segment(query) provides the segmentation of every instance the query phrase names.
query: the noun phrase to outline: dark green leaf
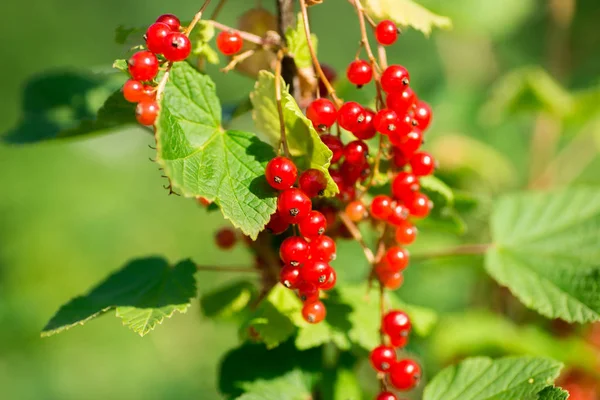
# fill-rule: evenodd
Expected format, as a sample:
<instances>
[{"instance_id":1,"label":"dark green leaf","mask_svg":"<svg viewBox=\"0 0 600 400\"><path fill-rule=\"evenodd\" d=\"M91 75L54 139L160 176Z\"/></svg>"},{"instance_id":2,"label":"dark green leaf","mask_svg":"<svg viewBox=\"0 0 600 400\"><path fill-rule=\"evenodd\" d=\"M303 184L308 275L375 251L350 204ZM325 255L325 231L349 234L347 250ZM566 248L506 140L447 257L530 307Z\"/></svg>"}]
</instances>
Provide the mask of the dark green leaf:
<instances>
[{"instance_id":1,"label":"dark green leaf","mask_svg":"<svg viewBox=\"0 0 600 400\"><path fill-rule=\"evenodd\" d=\"M115 42L118 44L126 44L130 40L132 36L135 36L135 44L141 43L144 35L146 31L146 28L132 27L126 27L121 25L116 28L115 33Z\"/></svg>"},{"instance_id":2,"label":"dark green leaf","mask_svg":"<svg viewBox=\"0 0 600 400\"><path fill-rule=\"evenodd\" d=\"M560 388L549 386L542 390L538 395L537 400L565 400L569 397L569 393Z\"/></svg>"},{"instance_id":3,"label":"dark green leaf","mask_svg":"<svg viewBox=\"0 0 600 400\"><path fill-rule=\"evenodd\" d=\"M241 384L245 393L237 398L237 400L305 400L311 398L310 381L300 370L295 370L283 376L273 380L265 380L261 379L253 382Z\"/></svg>"},{"instance_id":4,"label":"dark green leaf","mask_svg":"<svg viewBox=\"0 0 600 400\"><path fill-rule=\"evenodd\" d=\"M251 282L245 281L240 281L217 289L200 297L200 302L203 314L208 317L230 317L247 307L256 292L256 288Z\"/></svg>"}]
</instances>

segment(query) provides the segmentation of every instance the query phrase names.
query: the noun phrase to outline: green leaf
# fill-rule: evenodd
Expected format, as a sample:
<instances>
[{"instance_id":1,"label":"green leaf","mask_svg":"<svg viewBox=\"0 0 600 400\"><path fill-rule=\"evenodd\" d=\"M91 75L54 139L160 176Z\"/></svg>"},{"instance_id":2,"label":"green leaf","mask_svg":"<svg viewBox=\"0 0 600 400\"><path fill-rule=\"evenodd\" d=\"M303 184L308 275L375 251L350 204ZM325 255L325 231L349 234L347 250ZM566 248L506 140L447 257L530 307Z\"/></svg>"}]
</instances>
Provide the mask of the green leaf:
<instances>
[{"instance_id":1,"label":"green leaf","mask_svg":"<svg viewBox=\"0 0 600 400\"><path fill-rule=\"evenodd\" d=\"M137 44L143 40L143 36L145 33L147 28L133 27L126 27L120 24L115 31L115 43L123 45L127 43L131 37L135 35Z\"/></svg>"},{"instance_id":2,"label":"green leaf","mask_svg":"<svg viewBox=\"0 0 600 400\"><path fill-rule=\"evenodd\" d=\"M273 150L251 133L239 131L225 131L221 126L221 107L217 98L213 81L207 76L201 74L185 62L174 64L160 105L161 109L156 126L157 150L157 162L162 166L174 189L187 197L201 196L218 204L224 216L247 235L255 238L268 222L276 207L276 192L271 189L264 178L264 172L267 162L275 156Z\"/></svg>"},{"instance_id":3,"label":"green leaf","mask_svg":"<svg viewBox=\"0 0 600 400\"><path fill-rule=\"evenodd\" d=\"M31 143L48 140L71 138L109 132L131 126L137 126L135 115L135 105L125 101L119 89L123 79L113 74L94 74L86 72L60 71L42 75L31 80L24 89L21 119L17 126L8 132L2 139L7 142L18 144Z\"/></svg>"},{"instance_id":4,"label":"green leaf","mask_svg":"<svg viewBox=\"0 0 600 400\"><path fill-rule=\"evenodd\" d=\"M326 307L327 311L327 315L326 319L318 324L310 324L301 319L297 323L299 330L295 342L296 347L301 350L319 346L324 344L331 343L335 344L338 349L345 350L349 350L351 346L350 340L348 336L348 332L352 327L348 319L348 317L352 310L350 306L343 303L336 290L328 293L328 297L322 300Z\"/></svg>"},{"instance_id":5,"label":"green leaf","mask_svg":"<svg viewBox=\"0 0 600 400\"><path fill-rule=\"evenodd\" d=\"M430 199L433 202L434 206L428 218L419 221L419 225L428 229L432 229L441 228L459 234L464 234L466 231L466 224L460 216L455 207L455 201L454 194L451 188L438 178L434 176L421 177L420 182L422 190Z\"/></svg>"},{"instance_id":6,"label":"green leaf","mask_svg":"<svg viewBox=\"0 0 600 400\"><path fill-rule=\"evenodd\" d=\"M569 397L569 393L560 388L549 386L542 390L538 395L537 400L565 400Z\"/></svg>"},{"instance_id":7,"label":"green leaf","mask_svg":"<svg viewBox=\"0 0 600 400\"><path fill-rule=\"evenodd\" d=\"M127 60L123 59L118 59L114 61L112 66L113 68L118 70L127 74L129 74L128 68L128 64Z\"/></svg>"},{"instance_id":8,"label":"green leaf","mask_svg":"<svg viewBox=\"0 0 600 400\"><path fill-rule=\"evenodd\" d=\"M269 380L262 379L249 383L243 384L242 387L245 393L237 398L237 400L306 400L311 398L311 394L309 381L303 373L299 370L295 370L277 379Z\"/></svg>"},{"instance_id":9,"label":"green leaf","mask_svg":"<svg viewBox=\"0 0 600 400\"><path fill-rule=\"evenodd\" d=\"M219 58L218 54L211 46L210 42L215 34L215 29L213 24L207 21L199 21L192 34L194 38L193 42L194 46L192 53L197 56L205 58L210 64L219 64Z\"/></svg>"},{"instance_id":10,"label":"green leaf","mask_svg":"<svg viewBox=\"0 0 600 400\"><path fill-rule=\"evenodd\" d=\"M468 359L455 366L448 367L438 374L425 388L423 400L499 400L534 399L536 394L549 385L551 385L558 375L562 366L557 362L549 359L528 357L508 357L495 360L481 357Z\"/></svg>"},{"instance_id":11,"label":"green leaf","mask_svg":"<svg viewBox=\"0 0 600 400\"><path fill-rule=\"evenodd\" d=\"M245 281L239 281L200 296L200 303L203 314L208 317L230 317L246 308L256 293L256 288L251 282Z\"/></svg>"},{"instance_id":12,"label":"green leaf","mask_svg":"<svg viewBox=\"0 0 600 400\"><path fill-rule=\"evenodd\" d=\"M116 315L123 320L123 324L143 336L163 321L165 317L169 318L177 311L182 313L186 312L192 298L196 296L196 283L194 277L196 266L189 260L183 261L172 267L163 258L146 258L131 261L122 269L114 273L87 294L75 298L61 307L44 328L41 336L50 336L77 325L82 325L86 322L112 309L116 309Z\"/></svg>"},{"instance_id":13,"label":"green leaf","mask_svg":"<svg viewBox=\"0 0 600 400\"><path fill-rule=\"evenodd\" d=\"M282 84L282 104L289 150L298 168L302 170L313 168L320 170L326 176L328 183L325 196L334 196L338 191L337 186L329 174L328 168L333 154L322 141L311 123L304 115L293 98ZM256 126L260 132L261 139L270 144L275 148L279 148L281 138L279 120L275 96L275 77L271 72L261 71L254 89L250 96L254 108L253 115Z\"/></svg>"},{"instance_id":14,"label":"green leaf","mask_svg":"<svg viewBox=\"0 0 600 400\"><path fill-rule=\"evenodd\" d=\"M528 307L549 318L560 318L569 322L587 322L600 320L600 248L598 240L600 236L600 189L590 188L571 188L548 193L531 193L511 195L501 198L495 205L491 218L493 246L486 255L486 268L489 274L502 285L507 286L515 296Z\"/></svg>"},{"instance_id":15,"label":"green leaf","mask_svg":"<svg viewBox=\"0 0 600 400\"><path fill-rule=\"evenodd\" d=\"M401 26L409 26L422 32L428 37L434 27L445 29L451 28L452 23L449 18L435 14L415 2L411 0L367 0L364 2L368 13L377 19L389 19Z\"/></svg>"},{"instance_id":16,"label":"green leaf","mask_svg":"<svg viewBox=\"0 0 600 400\"><path fill-rule=\"evenodd\" d=\"M298 14L295 28L289 27L285 34L288 51L294 59L295 63L298 68L308 68L312 67L312 60L306 38L303 22L301 14ZM318 46L318 40L315 34L311 34L311 40L316 53Z\"/></svg>"},{"instance_id":17,"label":"green leaf","mask_svg":"<svg viewBox=\"0 0 600 400\"><path fill-rule=\"evenodd\" d=\"M326 371L323 380L323 398L333 400L361 400L363 397L362 392L356 371L346 366L336 365L336 369L332 371Z\"/></svg>"}]
</instances>

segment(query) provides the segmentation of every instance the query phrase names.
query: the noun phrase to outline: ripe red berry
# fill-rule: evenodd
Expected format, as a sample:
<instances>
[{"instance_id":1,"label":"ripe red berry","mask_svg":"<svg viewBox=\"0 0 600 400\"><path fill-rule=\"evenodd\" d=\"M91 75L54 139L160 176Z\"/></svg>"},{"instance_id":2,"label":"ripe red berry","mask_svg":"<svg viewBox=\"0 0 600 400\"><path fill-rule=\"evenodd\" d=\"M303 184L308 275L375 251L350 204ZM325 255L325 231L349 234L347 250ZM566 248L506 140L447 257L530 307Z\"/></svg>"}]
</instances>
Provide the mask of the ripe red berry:
<instances>
[{"instance_id":1,"label":"ripe red berry","mask_svg":"<svg viewBox=\"0 0 600 400\"><path fill-rule=\"evenodd\" d=\"M332 151L333 155L331 160L331 164L335 164L340 160L343 155L344 146L340 139L336 136L328 134L325 134L320 137L323 143Z\"/></svg>"},{"instance_id":2,"label":"ripe red berry","mask_svg":"<svg viewBox=\"0 0 600 400\"><path fill-rule=\"evenodd\" d=\"M298 286L298 295L302 302L308 303L315 302L319 300L319 288L313 283L305 282L300 276L300 282Z\"/></svg>"},{"instance_id":3,"label":"ripe red berry","mask_svg":"<svg viewBox=\"0 0 600 400\"><path fill-rule=\"evenodd\" d=\"M392 159L395 166L401 169L405 167L408 164L409 160L400 148L394 146L393 148L392 146L392 154L393 158Z\"/></svg>"},{"instance_id":4,"label":"ripe red berry","mask_svg":"<svg viewBox=\"0 0 600 400\"><path fill-rule=\"evenodd\" d=\"M293 188L289 188L279 194L277 206L279 212L285 220L292 224L296 224L308 215L312 208L310 198L299 189Z\"/></svg>"},{"instance_id":5,"label":"ripe red berry","mask_svg":"<svg viewBox=\"0 0 600 400\"><path fill-rule=\"evenodd\" d=\"M268 182L275 190L282 190L288 189L295 183L297 176L297 169L292 160L282 156L278 156L269 161L265 170L265 175Z\"/></svg>"},{"instance_id":6,"label":"ripe red berry","mask_svg":"<svg viewBox=\"0 0 600 400\"><path fill-rule=\"evenodd\" d=\"M143 90L145 86L140 82L135 80L129 79L131 80L126 81L122 88L123 95L125 99L129 102L136 103L140 101L144 96Z\"/></svg>"},{"instance_id":7,"label":"ripe red berry","mask_svg":"<svg viewBox=\"0 0 600 400\"><path fill-rule=\"evenodd\" d=\"M364 122L359 125L357 129L352 132L357 138L363 140L367 140L372 138L376 135L377 131L375 127L374 122L375 112L369 109L364 109Z\"/></svg>"},{"instance_id":8,"label":"ripe red berry","mask_svg":"<svg viewBox=\"0 0 600 400\"><path fill-rule=\"evenodd\" d=\"M346 102L341 107L338 112L338 122L341 127L351 132L362 129L363 124L365 120L365 112L363 107L359 104L355 102Z\"/></svg>"},{"instance_id":9,"label":"ripe red berry","mask_svg":"<svg viewBox=\"0 0 600 400\"><path fill-rule=\"evenodd\" d=\"M383 195L378 195L373 198L370 208L371 215L374 219L385 220L391 215L393 211L392 206L392 200L389 196Z\"/></svg>"},{"instance_id":10,"label":"ripe red berry","mask_svg":"<svg viewBox=\"0 0 600 400\"><path fill-rule=\"evenodd\" d=\"M347 161L344 161L341 166L340 169L345 186L353 186L359 179L363 179L367 177L370 172L369 168L368 163L365 162L361 164L353 164Z\"/></svg>"},{"instance_id":11,"label":"ripe red berry","mask_svg":"<svg viewBox=\"0 0 600 400\"><path fill-rule=\"evenodd\" d=\"M168 25L164 23L157 22L149 26L146 32L145 37L147 48L152 52L156 54L162 54L164 51L166 42L165 39L172 31Z\"/></svg>"},{"instance_id":12,"label":"ripe red berry","mask_svg":"<svg viewBox=\"0 0 600 400\"><path fill-rule=\"evenodd\" d=\"M407 250L398 246L393 246L386 251L385 258L385 264L389 270L395 272L399 272L403 270L408 266L409 258L409 254Z\"/></svg>"},{"instance_id":13,"label":"ripe red berry","mask_svg":"<svg viewBox=\"0 0 600 400\"><path fill-rule=\"evenodd\" d=\"M399 337L390 338L390 342L393 347L397 348L401 348L405 347L408 344L409 338L408 336L397 336Z\"/></svg>"},{"instance_id":14,"label":"ripe red berry","mask_svg":"<svg viewBox=\"0 0 600 400\"><path fill-rule=\"evenodd\" d=\"M179 31L181 25L180 21L175 15L169 14L164 14L160 16L159 16L156 22L163 23L169 26L172 31Z\"/></svg>"},{"instance_id":15,"label":"ripe red berry","mask_svg":"<svg viewBox=\"0 0 600 400\"><path fill-rule=\"evenodd\" d=\"M435 169L435 161L432 156L428 153L424 152L417 152L411 157L410 162L412 173L418 176L424 176L429 175L433 173Z\"/></svg>"},{"instance_id":16,"label":"ripe red berry","mask_svg":"<svg viewBox=\"0 0 600 400\"><path fill-rule=\"evenodd\" d=\"M416 106L416 110L414 114L414 118L417 122L420 130L425 131L429 127L432 117L432 111L429 105L425 102L419 101Z\"/></svg>"},{"instance_id":17,"label":"ripe red berry","mask_svg":"<svg viewBox=\"0 0 600 400\"><path fill-rule=\"evenodd\" d=\"M334 260L336 256L336 246L335 242L330 236L323 235L313 239L312 239L309 245L310 250L310 254L313 259L328 262Z\"/></svg>"},{"instance_id":18,"label":"ripe red berry","mask_svg":"<svg viewBox=\"0 0 600 400\"><path fill-rule=\"evenodd\" d=\"M289 226L289 222L282 217L279 212L275 212L271 217L270 221L266 226L270 233L277 235L282 233L286 231Z\"/></svg>"},{"instance_id":19,"label":"ripe red berry","mask_svg":"<svg viewBox=\"0 0 600 400\"><path fill-rule=\"evenodd\" d=\"M391 290L396 290L402 285L403 281L403 276L401 272L394 272L387 270L380 270L376 269L377 276L381 283L386 289ZM400 347L399 345L395 347Z\"/></svg>"},{"instance_id":20,"label":"ripe red berry","mask_svg":"<svg viewBox=\"0 0 600 400\"><path fill-rule=\"evenodd\" d=\"M314 169L308 169L301 174L299 178L299 186L302 191L308 196L312 198L323 195L324 191L327 186L327 181L324 175L320 170Z\"/></svg>"},{"instance_id":21,"label":"ripe red berry","mask_svg":"<svg viewBox=\"0 0 600 400\"><path fill-rule=\"evenodd\" d=\"M344 149L344 153L345 161L351 164L358 166L362 166L366 163L367 159L368 151L368 145L364 142L360 140L356 140L351 142L346 145Z\"/></svg>"},{"instance_id":22,"label":"ripe red berry","mask_svg":"<svg viewBox=\"0 0 600 400\"><path fill-rule=\"evenodd\" d=\"M406 245L412 244L416 240L417 228L413 224L407 221L404 221L397 227L395 235L396 242L399 244Z\"/></svg>"},{"instance_id":23,"label":"ripe red berry","mask_svg":"<svg viewBox=\"0 0 600 400\"><path fill-rule=\"evenodd\" d=\"M419 192L415 193L406 200L405 199L406 204L411 216L418 218L423 218L427 216L433 207L433 205L428 196L423 193Z\"/></svg>"},{"instance_id":24,"label":"ripe red berry","mask_svg":"<svg viewBox=\"0 0 600 400\"><path fill-rule=\"evenodd\" d=\"M405 87L402 91L398 92L393 92L388 94L386 100L386 104L388 108L393 110L400 116L405 116L408 112L415 104L416 100L417 100L414 91L409 87Z\"/></svg>"},{"instance_id":25,"label":"ripe red berry","mask_svg":"<svg viewBox=\"0 0 600 400\"><path fill-rule=\"evenodd\" d=\"M309 239L313 239L322 235L325 231L327 227L327 221L325 217L321 212L313 210L309 212L307 216L298 222L298 227L301 235Z\"/></svg>"},{"instance_id":26,"label":"ripe red berry","mask_svg":"<svg viewBox=\"0 0 600 400\"><path fill-rule=\"evenodd\" d=\"M292 236L287 238L281 243L279 251L280 257L285 264L289 264L293 266L298 266L306 262L309 256L309 245L307 241L301 237L297 236Z\"/></svg>"},{"instance_id":27,"label":"ripe red berry","mask_svg":"<svg viewBox=\"0 0 600 400\"><path fill-rule=\"evenodd\" d=\"M286 288L291 289L296 289L301 282L300 275L300 266L285 265L280 272L280 281Z\"/></svg>"},{"instance_id":28,"label":"ripe red berry","mask_svg":"<svg viewBox=\"0 0 600 400\"><path fill-rule=\"evenodd\" d=\"M355 200L348 204L345 209L345 213L346 213L352 222L358 222L364 219L367 214L366 208L363 202L359 200Z\"/></svg>"},{"instance_id":29,"label":"ripe red berry","mask_svg":"<svg viewBox=\"0 0 600 400\"><path fill-rule=\"evenodd\" d=\"M405 200L409 198L416 192L420 189L419 179L413 174L404 171L399 173L394 179L392 183L392 192L395 197L400 200Z\"/></svg>"},{"instance_id":30,"label":"ripe red berry","mask_svg":"<svg viewBox=\"0 0 600 400\"><path fill-rule=\"evenodd\" d=\"M417 386L420 380L421 374L421 367L414 361L409 359L405 359L394 363L390 369L389 375L389 379L393 386L399 390L406 391L410 390Z\"/></svg>"},{"instance_id":31,"label":"ripe red berry","mask_svg":"<svg viewBox=\"0 0 600 400\"><path fill-rule=\"evenodd\" d=\"M225 55L230 56L237 53L241 50L243 43L241 36L237 32L231 31L222 31L217 37L216 41L218 49Z\"/></svg>"},{"instance_id":32,"label":"ripe red berry","mask_svg":"<svg viewBox=\"0 0 600 400\"><path fill-rule=\"evenodd\" d=\"M337 119L337 111L334 104L329 100L325 98L320 98L315 100L307 107L306 114L307 118L311 121L314 127L319 131L325 131L335 123Z\"/></svg>"},{"instance_id":33,"label":"ripe red berry","mask_svg":"<svg viewBox=\"0 0 600 400\"><path fill-rule=\"evenodd\" d=\"M373 71L371 66L369 62L362 60L355 60L348 65L347 72L347 78L351 83L360 87L369 83L372 79L373 75Z\"/></svg>"},{"instance_id":34,"label":"ripe red berry","mask_svg":"<svg viewBox=\"0 0 600 400\"><path fill-rule=\"evenodd\" d=\"M143 88L142 99L138 101L140 102L145 101L155 101L156 97L156 87L147 84L143 86Z\"/></svg>"},{"instance_id":35,"label":"ripe red berry","mask_svg":"<svg viewBox=\"0 0 600 400\"><path fill-rule=\"evenodd\" d=\"M397 27L395 23L389 20L382 20L377 26L375 30L376 41L382 45L387 46L391 45L395 43L398 37L399 32Z\"/></svg>"},{"instance_id":36,"label":"ripe red berry","mask_svg":"<svg viewBox=\"0 0 600 400\"><path fill-rule=\"evenodd\" d=\"M216 235L215 238L217 246L222 249L228 249L232 248L235 244L237 239L235 231L231 229L226 227L219 230Z\"/></svg>"},{"instance_id":37,"label":"ripe red berry","mask_svg":"<svg viewBox=\"0 0 600 400\"><path fill-rule=\"evenodd\" d=\"M396 310L392 310L387 313L384 317L382 323L382 328L385 334L387 334L390 338L401 337L406 337L409 335L411 328L411 323L409 318L407 314L401 311Z\"/></svg>"},{"instance_id":38,"label":"ripe red berry","mask_svg":"<svg viewBox=\"0 0 600 400\"><path fill-rule=\"evenodd\" d=\"M330 267L330 271L329 276L324 284L320 285L320 289L324 291L326 291L330 290L334 288L337 280L337 275L334 269Z\"/></svg>"},{"instance_id":39,"label":"ripe red berry","mask_svg":"<svg viewBox=\"0 0 600 400\"><path fill-rule=\"evenodd\" d=\"M398 400L398 399L393 393L389 392L382 392L377 396L376 400Z\"/></svg>"},{"instance_id":40,"label":"ripe red berry","mask_svg":"<svg viewBox=\"0 0 600 400\"><path fill-rule=\"evenodd\" d=\"M403 153L405 157L409 158L418 150L421 145L423 141L423 135L421 131L417 129L414 129L405 136L401 137L396 141L394 137L390 137L390 140L394 146L397 146L402 153Z\"/></svg>"},{"instance_id":41,"label":"ripe red berry","mask_svg":"<svg viewBox=\"0 0 600 400\"><path fill-rule=\"evenodd\" d=\"M166 59L172 62L176 62L185 60L189 56L191 52L191 43L188 37L184 34L180 32L171 32L165 39L165 43L163 53Z\"/></svg>"},{"instance_id":42,"label":"ripe red berry","mask_svg":"<svg viewBox=\"0 0 600 400\"><path fill-rule=\"evenodd\" d=\"M375 115L374 120L374 126L376 130L382 134L386 135L390 135L397 131L400 121L397 113L390 109L382 109Z\"/></svg>"},{"instance_id":43,"label":"ripe red berry","mask_svg":"<svg viewBox=\"0 0 600 400\"><path fill-rule=\"evenodd\" d=\"M410 215L408 208L404 204L400 203L395 203L392 207L392 212L386 221L391 225L398 226L404 222Z\"/></svg>"},{"instance_id":44,"label":"ripe red berry","mask_svg":"<svg viewBox=\"0 0 600 400\"><path fill-rule=\"evenodd\" d=\"M307 322L312 323L318 323L325 319L326 313L326 309L324 304L320 300L315 302L307 303L306 302L302 310L303 317Z\"/></svg>"},{"instance_id":45,"label":"ripe red berry","mask_svg":"<svg viewBox=\"0 0 600 400\"><path fill-rule=\"evenodd\" d=\"M159 65L157 57L151 51L140 51L132 55L132 56L128 61L128 69L130 74L134 80L143 81L148 81L154 79L158 73Z\"/></svg>"},{"instance_id":46,"label":"ripe red berry","mask_svg":"<svg viewBox=\"0 0 600 400\"><path fill-rule=\"evenodd\" d=\"M328 263L324 261L314 260L308 260L304 265L301 270L301 278L306 282L312 283L319 287L327 282L330 276L331 268Z\"/></svg>"},{"instance_id":47,"label":"ripe red berry","mask_svg":"<svg viewBox=\"0 0 600 400\"><path fill-rule=\"evenodd\" d=\"M156 120L158 113L159 108L157 103L153 101L144 101L137 104L136 109L136 118L139 123L146 126L150 126L154 124Z\"/></svg>"},{"instance_id":48,"label":"ripe red berry","mask_svg":"<svg viewBox=\"0 0 600 400\"><path fill-rule=\"evenodd\" d=\"M382 345L373 349L370 354L369 358L372 365L375 370L382 372L386 372L390 369L392 364L396 361L396 354L394 348L387 346Z\"/></svg>"},{"instance_id":49,"label":"ripe red berry","mask_svg":"<svg viewBox=\"0 0 600 400\"><path fill-rule=\"evenodd\" d=\"M382 89L388 94L394 92L400 92L404 90L406 86L408 86L410 82L410 76L406 68L402 66L398 65L391 65L382 73L381 80Z\"/></svg>"}]
</instances>

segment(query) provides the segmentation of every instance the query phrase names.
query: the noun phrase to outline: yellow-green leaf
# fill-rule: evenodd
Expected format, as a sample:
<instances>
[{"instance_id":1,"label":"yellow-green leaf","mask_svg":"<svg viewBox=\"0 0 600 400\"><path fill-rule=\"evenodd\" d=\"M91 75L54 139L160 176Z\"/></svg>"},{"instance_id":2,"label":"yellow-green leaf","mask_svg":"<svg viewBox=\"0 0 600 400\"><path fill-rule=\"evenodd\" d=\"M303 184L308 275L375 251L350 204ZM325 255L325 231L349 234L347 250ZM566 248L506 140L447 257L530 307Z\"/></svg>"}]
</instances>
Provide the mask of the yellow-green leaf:
<instances>
[{"instance_id":1,"label":"yellow-green leaf","mask_svg":"<svg viewBox=\"0 0 600 400\"><path fill-rule=\"evenodd\" d=\"M379 19L389 19L402 26L409 26L422 32L426 35L429 35L434 27L445 29L451 28L452 24L451 20L447 17L438 15L411 0L368 0L364 2L369 14Z\"/></svg>"}]
</instances>

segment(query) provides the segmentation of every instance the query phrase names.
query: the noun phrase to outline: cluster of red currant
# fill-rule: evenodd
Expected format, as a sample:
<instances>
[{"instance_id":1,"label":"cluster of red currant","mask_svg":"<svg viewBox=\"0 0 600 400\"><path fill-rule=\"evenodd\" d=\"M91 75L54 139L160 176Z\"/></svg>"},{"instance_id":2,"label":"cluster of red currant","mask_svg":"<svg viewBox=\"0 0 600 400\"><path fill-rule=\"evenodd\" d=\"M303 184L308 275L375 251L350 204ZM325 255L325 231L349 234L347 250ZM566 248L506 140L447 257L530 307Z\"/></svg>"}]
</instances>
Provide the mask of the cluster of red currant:
<instances>
[{"instance_id":1,"label":"cluster of red currant","mask_svg":"<svg viewBox=\"0 0 600 400\"><path fill-rule=\"evenodd\" d=\"M156 101L156 80L160 66L166 63L185 60L191 52L191 44L186 32L181 32L181 25L179 20L176 16L169 14L160 16L146 31L145 38L147 50L137 51L128 61L128 68L131 78L124 85L122 90L126 101L137 103L136 112L136 118L140 124L148 126L153 125L158 113L158 105Z\"/></svg>"},{"instance_id":2,"label":"cluster of red currant","mask_svg":"<svg viewBox=\"0 0 600 400\"><path fill-rule=\"evenodd\" d=\"M277 211L272 217L266 228L274 234L284 233L290 225L295 225L299 234L284 239L280 246L279 252L283 265L280 274L280 282L289 289L296 290L304 305L301 313L308 323L317 323L323 320L326 314L325 306L320 300L320 290L331 290L336 282L336 272L328 263L335 258L336 246L332 237L324 235L328 222L324 214L312 209L312 198L322 194L327 184L324 174L320 170L312 169L304 171L299 178L297 168L291 160L285 157L279 156L268 162L265 173L268 183L275 189L280 191L277 203ZM293 187L298 179L298 187Z\"/></svg>"}]
</instances>

